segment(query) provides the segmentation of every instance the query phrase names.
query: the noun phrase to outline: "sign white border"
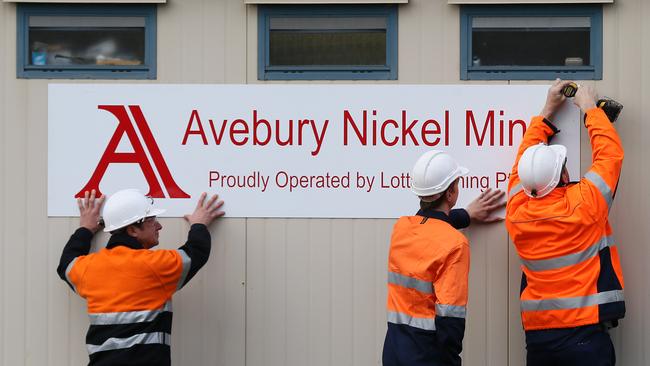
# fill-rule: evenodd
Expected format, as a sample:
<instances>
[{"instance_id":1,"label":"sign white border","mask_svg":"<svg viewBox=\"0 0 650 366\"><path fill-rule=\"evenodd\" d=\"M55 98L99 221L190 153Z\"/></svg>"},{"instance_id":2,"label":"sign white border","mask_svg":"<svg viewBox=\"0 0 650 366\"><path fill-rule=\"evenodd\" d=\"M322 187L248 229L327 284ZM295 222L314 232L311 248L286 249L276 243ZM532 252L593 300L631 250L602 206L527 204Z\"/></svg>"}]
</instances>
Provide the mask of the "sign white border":
<instances>
[{"instance_id":1,"label":"sign white border","mask_svg":"<svg viewBox=\"0 0 650 366\"><path fill-rule=\"evenodd\" d=\"M417 200L408 188L408 175L418 156L432 148L447 151L471 171L463 181L458 206L462 207L487 187L504 189L525 126L544 106L548 85L276 85L50 84L48 103L48 216L78 216L74 197L90 180L121 123L130 123L166 198L157 200L156 205L167 209L167 216L178 217L192 210L199 194L204 191L219 193L226 202L225 211L231 217L387 218L417 212ZM111 163L98 186L107 195L121 188L138 188L147 193L150 186L140 163ZM562 131L554 142L568 146L568 167L573 178L579 175L579 109L566 102L566 107L555 121ZM170 173L181 190L192 198L168 198L171 194L155 152L138 122L138 108ZM118 148L111 153L127 153L137 151L128 134L122 134ZM120 120L117 110L124 110L127 116ZM101 106L113 106L111 111Z\"/></svg>"}]
</instances>

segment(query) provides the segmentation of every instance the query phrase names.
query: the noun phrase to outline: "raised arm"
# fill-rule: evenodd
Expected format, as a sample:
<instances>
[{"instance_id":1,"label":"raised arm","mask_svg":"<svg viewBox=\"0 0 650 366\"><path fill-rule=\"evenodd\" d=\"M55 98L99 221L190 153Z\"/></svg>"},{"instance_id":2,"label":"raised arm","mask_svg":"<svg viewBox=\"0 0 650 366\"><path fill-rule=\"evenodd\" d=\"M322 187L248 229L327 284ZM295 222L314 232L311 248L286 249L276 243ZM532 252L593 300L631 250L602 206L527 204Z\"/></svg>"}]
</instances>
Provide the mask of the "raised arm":
<instances>
[{"instance_id":1,"label":"raised arm","mask_svg":"<svg viewBox=\"0 0 650 366\"><path fill-rule=\"evenodd\" d=\"M544 107L538 116L533 117L531 122L526 131L518 150L516 158L513 165L508 184L508 198L520 191L519 186L520 180L518 174L518 164L523 152L529 147L541 143L548 143L548 139L560 131L551 123L553 117L558 109L564 102L566 98L561 92L563 88L571 82L557 79L549 89Z\"/></svg>"},{"instance_id":2,"label":"raised arm","mask_svg":"<svg viewBox=\"0 0 650 366\"><path fill-rule=\"evenodd\" d=\"M619 136L613 125L608 119L605 113L602 109L596 107L595 102L598 97L593 87L579 87L573 102L585 112L585 126L587 127L592 149L592 165L584 177L594 185L603 197L608 208L611 206L620 175L624 154L622 144Z\"/></svg>"},{"instance_id":3,"label":"raised arm","mask_svg":"<svg viewBox=\"0 0 650 366\"><path fill-rule=\"evenodd\" d=\"M95 233L103 226L100 221L100 213L105 197L103 196L96 198L96 190L90 192L86 191L84 199L78 197L77 201L80 213L80 226L72 235L64 247L57 270L58 275L74 290L76 289L70 281L67 276L76 258L89 254L92 239Z\"/></svg>"},{"instance_id":4,"label":"raised arm","mask_svg":"<svg viewBox=\"0 0 650 366\"><path fill-rule=\"evenodd\" d=\"M196 207L193 213L184 216L185 220L191 225L188 235L188 239L186 243L178 249L183 257L183 267L187 269L187 273L181 281L179 288L185 285L205 264L209 257L211 246L211 237L207 228L215 219L224 215L224 211L220 210L223 205L223 201L218 200L218 195L214 195L206 201L207 194L203 192L199 199Z\"/></svg>"}]
</instances>

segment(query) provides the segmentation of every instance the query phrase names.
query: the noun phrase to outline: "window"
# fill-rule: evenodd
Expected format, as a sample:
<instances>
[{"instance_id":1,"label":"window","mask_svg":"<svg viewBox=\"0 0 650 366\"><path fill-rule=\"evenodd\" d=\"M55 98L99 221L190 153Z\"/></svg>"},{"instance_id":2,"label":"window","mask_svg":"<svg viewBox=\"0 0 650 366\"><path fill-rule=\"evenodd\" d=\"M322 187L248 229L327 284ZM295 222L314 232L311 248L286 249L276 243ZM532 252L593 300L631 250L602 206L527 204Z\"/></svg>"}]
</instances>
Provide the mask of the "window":
<instances>
[{"instance_id":1,"label":"window","mask_svg":"<svg viewBox=\"0 0 650 366\"><path fill-rule=\"evenodd\" d=\"M155 5L57 5L22 4L18 6L17 74L19 78L114 79L156 79L156 40Z\"/></svg>"},{"instance_id":2,"label":"window","mask_svg":"<svg viewBox=\"0 0 650 366\"><path fill-rule=\"evenodd\" d=\"M461 79L471 79L486 80L494 79L507 80L537 80L561 78L568 79L602 79L602 5L572 5L540 6L461 6Z\"/></svg>"},{"instance_id":3,"label":"window","mask_svg":"<svg viewBox=\"0 0 650 366\"><path fill-rule=\"evenodd\" d=\"M258 80L289 80L293 79L314 80L397 79L397 9L395 5L341 6L322 6L318 5L286 6L259 6Z\"/></svg>"}]
</instances>

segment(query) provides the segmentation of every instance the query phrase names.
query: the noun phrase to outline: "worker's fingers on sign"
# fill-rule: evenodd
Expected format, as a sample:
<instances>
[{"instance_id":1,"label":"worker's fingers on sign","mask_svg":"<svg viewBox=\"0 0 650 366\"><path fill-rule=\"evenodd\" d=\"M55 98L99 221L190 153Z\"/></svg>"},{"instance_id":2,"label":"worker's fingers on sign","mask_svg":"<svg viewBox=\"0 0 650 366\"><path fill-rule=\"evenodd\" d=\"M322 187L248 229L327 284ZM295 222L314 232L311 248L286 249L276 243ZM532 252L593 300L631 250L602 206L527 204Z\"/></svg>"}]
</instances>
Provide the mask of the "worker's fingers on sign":
<instances>
[{"instance_id":1,"label":"worker's fingers on sign","mask_svg":"<svg viewBox=\"0 0 650 366\"><path fill-rule=\"evenodd\" d=\"M225 213L225 212L220 210L216 210L213 212L213 216L214 218L223 216ZM218 206L220 207L223 203L224 202L219 201L222 203Z\"/></svg>"},{"instance_id":2,"label":"worker's fingers on sign","mask_svg":"<svg viewBox=\"0 0 650 366\"><path fill-rule=\"evenodd\" d=\"M218 198L218 195L214 194L216 195L211 196L207 203L206 207L211 209L214 203Z\"/></svg>"},{"instance_id":3,"label":"worker's fingers on sign","mask_svg":"<svg viewBox=\"0 0 650 366\"><path fill-rule=\"evenodd\" d=\"M489 188L488 188L480 194L477 200L481 203L483 203L489 198L490 190Z\"/></svg>"},{"instance_id":4,"label":"worker's fingers on sign","mask_svg":"<svg viewBox=\"0 0 650 366\"><path fill-rule=\"evenodd\" d=\"M501 221L505 219L502 217L492 217L485 220L485 223L491 223Z\"/></svg>"},{"instance_id":5,"label":"worker's fingers on sign","mask_svg":"<svg viewBox=\"0 0 650 366\"><path fill-rule=\"evenodd\" d=\"M504 191L497 189L495 189L490 192L490 196L500 196L504 194Z\"/></svg>"},{"instance_id":6,"label":"worker's fingers on sign","mask_svg":"<svg viewBox=\"0 0 650 366\"><path fill-rule=\"evenodd\" d=\"M105 199L105 196L103 195L99 197L97 201L97 207L100 208L102 207L100 206L102 206Z\"/></svg>"},{"instance_id":7,"label":"worker's fingers on sign","mask_svg":"<svg viewBox=\"0 0 650 366\"><path fill-rule=\"evenodd\" d=\"M203 192L200 197L197 203L197 207L196 208L198 209L203 207L207 193L205 192Z\"/></svg>"},{"instance_id":8,"label":"worker's fingers on sign","mask_svg":"<svg viewBox=\"0 0 650 366\"><path fill-rule=\"evenodd\" d=\"M494 204L486 205L486 209L490 212L502 207L503 205L504 207L505 203L497 203L499 204Z\"/></svg>"},{"instance_id":9,"label":"worker's fingers on sign","mask_svg":"<svg viewBox=\"0 0 650 366\"><path fill-rule=\"evenodd\" d=\"M486 201L489 201L493 200L498 199L503 195L503 191L495 189L493 189L486 193L486 198L485 196Z\"/></svg>"},{"instance_id":10,"label":"worker's fingers on sign","mask_svg":"<svg viewBox=\"0 0 650 366\"><path fill-rule=\"evenodd\" d=\"M83 208L83 205L82 198L77 198L77 202L78 206L80 212L82 212Z\"/></svg>"},{"instance_id":11,"label":"worker's fingers on sign","mask_svg":"<svg viewBox=\"0 0 650 366\"><path fill-rule=\"evenodd\" d=\"M486 195L485 200L486 203L491 204L496 202L502 199L504 195L504 192L499 190L495 190Z\"/></svg>"},{"instance_id":12,"label":"worker's fingers on sign","mask_svg":"<svg viewBox=\"0 0 650 366\"><path fill-rule=\"evenodd\" d=\"M208 207L208 214L212 220L216 218L224 215L224 212L219 210L224 203L222 200L217 201L218 197L216 194L211 197L210 201L210 205Z\"/></svg>"},{"instance_id":13,"label":"worker's fingers on sign","mask_svg":"<svg viewBox=\"0 0 650 366\"><path fill-rule=\"evenodd\" d=\"M90 195L89 206L93 207L95 203L96 193L95 189L93 189Z\"/></svg>"},{"instance_id":14,"label":"worker's fingers on sign","mask_svg":"<svg viewBox=\"0 0 650 366\"><path fill-rule=\"evenodd\" d=\"M491 189L492 188L487 188L486 190L481 192L479 196L479 199L483 199L484 197L490 193Z\"/></svg>"},{"instance_id":15,"label":"worker's fingers on sign","mask_svg":"<svg viewBox=\"0 0 650 366\"><path fill-rule=\"evenodd\" d=\"M215 212L219 213L220 212L219 209L223 206L224 202L225 201L218 201L213 207L212 211ZM223 214L223 212L220 213ZM220 214L219 216L221 216Z\"/></svg>"}]
</instances>

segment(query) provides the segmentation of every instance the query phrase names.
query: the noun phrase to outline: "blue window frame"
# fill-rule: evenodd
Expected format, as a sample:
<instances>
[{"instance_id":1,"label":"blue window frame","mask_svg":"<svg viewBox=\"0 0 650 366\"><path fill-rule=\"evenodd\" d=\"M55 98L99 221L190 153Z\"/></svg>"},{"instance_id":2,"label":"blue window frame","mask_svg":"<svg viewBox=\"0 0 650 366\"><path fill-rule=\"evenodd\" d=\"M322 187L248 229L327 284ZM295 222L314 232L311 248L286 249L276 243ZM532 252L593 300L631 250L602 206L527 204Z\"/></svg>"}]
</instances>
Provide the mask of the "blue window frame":
<instances>
[{"instance_id":1,"label":"blue window frame","mask_svg":"<svg viewBox=\"0 0 650 366\"><path fill-rule=\"evenodd\" d=\"M340 6L318 5L301 5L297 6L276 5L258 7L258 80L356 80L360 79L397 80L397 7L393 5L344 5Z\"/></svg>"},{"instance_id":2,"label":"blue window frame","mask_svg":"<svg viewBox=\"0 0 650 366\"><path fill-rule=\"evenodd\" d=\"M460 79L465 80L548 80L557 78L570 79L602 79L602 5L503 5L481 6L465 5L461 7L461 32Z\"/></svg>"},{"instance_id":3,"label":"blue window frame","mask_svg":"<svg viewBox=\"0 0 650 366\"><path fill-rule=\"evenodd\" d=\"M156 79L156 6L151 4L133 5L67 5L19 4L17 10L17 77L22 78L55 79Z\"/></svg>"}]
</instances>

